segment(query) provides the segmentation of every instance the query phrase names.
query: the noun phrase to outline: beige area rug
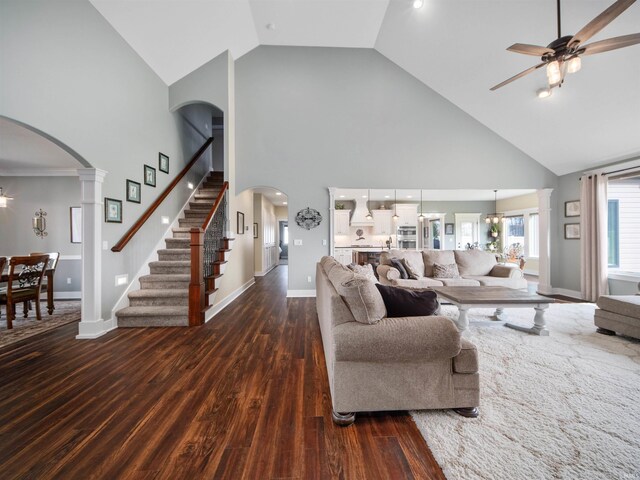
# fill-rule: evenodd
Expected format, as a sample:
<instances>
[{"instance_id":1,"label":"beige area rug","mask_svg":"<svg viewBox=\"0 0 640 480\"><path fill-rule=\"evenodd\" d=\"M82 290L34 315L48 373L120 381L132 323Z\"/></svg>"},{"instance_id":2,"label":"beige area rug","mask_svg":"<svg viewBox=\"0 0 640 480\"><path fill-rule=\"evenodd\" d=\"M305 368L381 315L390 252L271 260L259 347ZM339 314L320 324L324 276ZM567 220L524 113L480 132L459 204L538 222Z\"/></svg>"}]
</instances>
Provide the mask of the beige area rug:
<instances>
[{"instance_id":1,"label":"beige area rug","mask_svg":"<svg viewBox=\"0 0 640 480\"><path fill-rule=\"evenodd\" d=\"M585 480L608 479L640 480L640 341L624 337L609 337L595 333L593 322L594 305L589 304L555 304L546 313L550 337L539 337L506 328L503 323L488 320L494 310L470 309L470 338L479 350L481 382L480 416L476 419L466 419L450 411L418 411L411 414L449 480L490 479L494 480L575 479ZM526 309L507 309L511 322L527 326L532 325L533 311ZM457 317L456 307L443 306L443 314Z\"/></svg>"},{"instance_id":2,"label":"beige area rug","mask_svg":"<svg viewBox=\"0 0 640 480\"><path fill-rule=\"evenodd\" d=\"M74 301L56 301L53 315L48 315L46 308L46 302L42 302L41 306L42 310L42 321L36 320L34 310L30 310L28 318L24 319L21 304L17 308L17 313L11 330L7 329L5 305L1 309L2 315L0 319L0 348L7 346L33 336L72 322L78 322L80 319L80 300Z\"/></svg>"}]
</instances>

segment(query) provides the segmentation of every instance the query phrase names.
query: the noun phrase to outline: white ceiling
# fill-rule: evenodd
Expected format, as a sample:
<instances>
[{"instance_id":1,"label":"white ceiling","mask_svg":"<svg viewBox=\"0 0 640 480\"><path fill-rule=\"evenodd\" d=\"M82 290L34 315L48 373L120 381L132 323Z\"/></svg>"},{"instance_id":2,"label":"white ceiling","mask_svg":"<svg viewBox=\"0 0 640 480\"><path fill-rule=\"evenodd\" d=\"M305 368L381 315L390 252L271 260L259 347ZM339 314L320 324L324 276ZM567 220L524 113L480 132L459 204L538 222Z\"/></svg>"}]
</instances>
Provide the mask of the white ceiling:
<instances>
[{"instance_id":1,"label":"white ceiling","mask_svg":"<svg viewBox=\"0 0 640 480\"><path fill-rule=\"evenodd\" d=\"M54 174L56 169L65 171L82 168L81 164L72 156L53 142L26 128L18 125L4 118L0 118L0 175L9 175L24 172L31 169L35 169L41 173L45 171L49 174Z\"/></svg>"},{"instance_id":2,"label":"white ceiling","mask_svg":"<svg viewBox=\"0 0 640 480\"><path fill-rule=\"evenodd\" d=\"M422 9L413 9L410 0L127 0L90 0L93 4L133 48L168 85L172 83L226 50L236 59L260 44L339 47L372 47L555 173L564 174L640 154L640 45L584 58L582 71L568 77L564 86L547 99L537 99L534 92L545 84L545 71L540 70L497 91L489 92L490 87L536 63L536 58L505 51L507 47L516 42L546 45L556 38L555 2L551 0L426 0ZM563 34L574 33L611 4L614 0L563 0ZM640 31L640 3L636 3L591 40L597 40Z\"/></svg>"},{"instance_id":3,"label":"white ceiling","mask_svg":"<svg viewBox=\"0 0 640 480\"><path fill-rule=\"evenodd\" d=\"M253 193L261 194L275 206L278 207L287 207L288 200L286 195L279 191L273 188L269 187L258 187L252 189Z\"/></svg>"}]
</instances>

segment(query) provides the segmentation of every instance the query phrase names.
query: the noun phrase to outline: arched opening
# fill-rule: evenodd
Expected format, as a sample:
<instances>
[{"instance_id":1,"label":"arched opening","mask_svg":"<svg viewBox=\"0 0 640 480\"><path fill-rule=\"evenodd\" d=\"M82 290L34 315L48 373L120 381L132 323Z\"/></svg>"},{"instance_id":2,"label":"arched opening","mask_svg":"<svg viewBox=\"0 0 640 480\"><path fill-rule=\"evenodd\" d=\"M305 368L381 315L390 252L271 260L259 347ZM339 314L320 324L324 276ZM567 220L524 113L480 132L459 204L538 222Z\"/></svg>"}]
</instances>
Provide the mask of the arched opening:
<instances>
[{"instance_id":1,"label":"arched opening","mask_svg":"<svg viewBox=\"0 0 640 480\"><path fill-rule=\"evenodd\" d=\"M3 305L4 315L0 324L0 331L4 334L23 338L80 318L80 300L83 294L83 273L85 257L83 253L84 225L82 214L82 187L78 179L79 172L90 169L91 165L73 149L51 136L35 128L0 115L0 186L3 196L11 199L0 202L0 257L19 257L38 252L52 254L43 283L41 297L41 321L36 321L36 310L31 303L24 313L24 306L17 306L11 332L7 330L7 308ZM3 281L8 280L8 272L3 272ZM20 337L15 335L20 330Z\"/></svg>"}]
</instances>

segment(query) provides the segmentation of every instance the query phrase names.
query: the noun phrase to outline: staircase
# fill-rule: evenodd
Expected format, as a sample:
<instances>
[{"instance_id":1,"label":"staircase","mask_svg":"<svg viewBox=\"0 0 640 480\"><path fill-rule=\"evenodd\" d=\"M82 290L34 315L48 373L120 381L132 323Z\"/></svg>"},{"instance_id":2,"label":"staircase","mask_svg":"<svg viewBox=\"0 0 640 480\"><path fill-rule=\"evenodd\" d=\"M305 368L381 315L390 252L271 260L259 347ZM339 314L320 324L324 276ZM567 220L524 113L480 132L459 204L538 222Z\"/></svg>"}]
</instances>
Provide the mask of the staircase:
<instances>
[{"instance_id":1,"label":"staircase","mask_svg":"<svg viewBox=\"0 0 640 480\"><path fill-rule=\"evenodd\" d=\"M223 184L223 172L212 172L198 190L183 213L184 217L179 220L179 228L172 229L173 237L165 239L166 248L158 250L158 260L149 263L150 274L140 277L140 290L133 291L128 294L130 306L116 311L119 327L162 327L189 326L189 290L191 266L190 228L201 227L214 204ZM205 278L207 296L217 290L215 284L221 276L227 253L231 251L229 244L233 239L223 238L212 266L213 274ZM221 227L218 235L223 236Z\"/></svg>"}]
</instances>

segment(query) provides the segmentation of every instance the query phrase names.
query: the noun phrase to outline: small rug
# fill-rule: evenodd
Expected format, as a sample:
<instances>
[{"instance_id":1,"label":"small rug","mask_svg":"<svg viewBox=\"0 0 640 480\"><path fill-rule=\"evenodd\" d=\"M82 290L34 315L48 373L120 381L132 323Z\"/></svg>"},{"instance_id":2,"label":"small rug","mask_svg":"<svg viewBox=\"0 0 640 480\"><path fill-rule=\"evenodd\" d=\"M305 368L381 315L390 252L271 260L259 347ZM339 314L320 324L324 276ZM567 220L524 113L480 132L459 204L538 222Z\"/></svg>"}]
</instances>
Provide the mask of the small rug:
<instances>
[{"instance_id":1,"label":"small rug","mask_svg":"<svg viewBox=\"0 0 640 480\"><path fill-rule=\"evenodd\" d=\"M24 319L21 304L17 308L16 318L13 322L13 329L7 329L5 305L1 309L2 315L0 318L0 348L4 347L66 324L80 321L80 301L56 301L53 315L48 314L46 308L46 302L42 302L41 306L42 318L41 322L35 319L35 310L30 310L28 318Z\"/></svg>"},{"instance_id":2,"label":"small rug","mask_svg":"<svg viewBox=\"0 0 640 480\"><path fill-rule=\"evenodd\" d=\"M550 337L540 337L506 328L503 323L489 320L492 309L470 309L469 338L479 350L481 395L480 416L475 419L466 419L450 411L416 411L410 412L448 480L490 479L494 480L541 479L640 479L640 341L626 337L609 337L596 333L593 321L594 306L590 304L552 304L546 314ZM533 309L506 309L510 322L526 326L532 325ZM451 306L443 306L443 314L455 318L458 310Z\"/></svg>"}]
</instances>

